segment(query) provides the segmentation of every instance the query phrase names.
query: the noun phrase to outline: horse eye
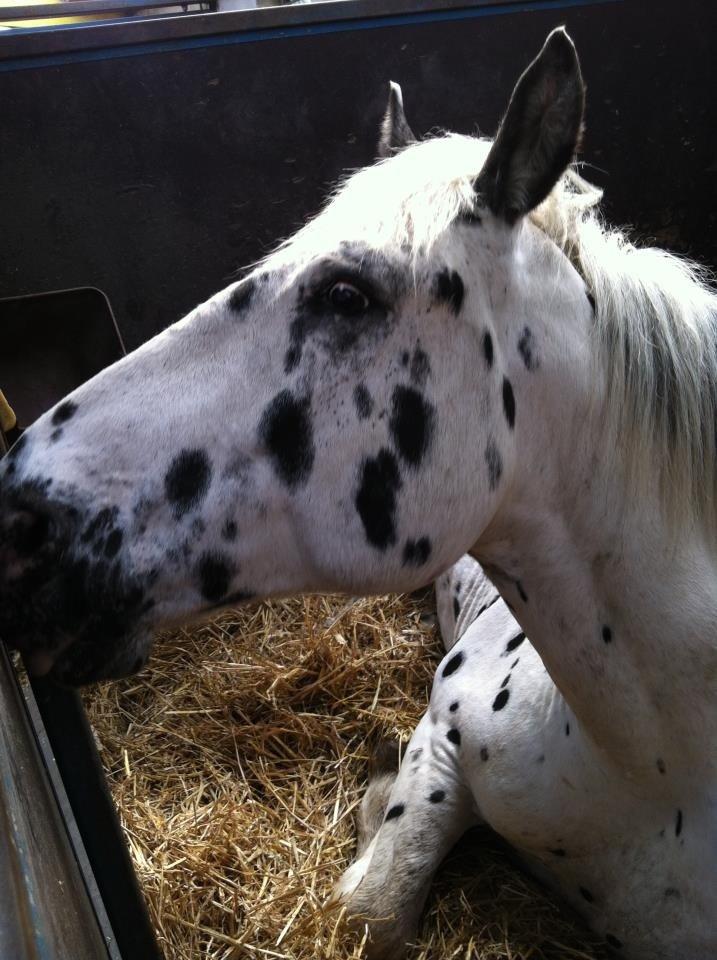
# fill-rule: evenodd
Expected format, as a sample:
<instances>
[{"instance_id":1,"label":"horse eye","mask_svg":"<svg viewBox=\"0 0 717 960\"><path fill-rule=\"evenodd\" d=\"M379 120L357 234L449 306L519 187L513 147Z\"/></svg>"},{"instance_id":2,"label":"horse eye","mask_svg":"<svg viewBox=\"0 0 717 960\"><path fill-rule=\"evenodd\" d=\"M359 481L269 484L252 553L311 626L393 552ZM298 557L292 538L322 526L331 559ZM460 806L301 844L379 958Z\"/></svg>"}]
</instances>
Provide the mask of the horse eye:
<instances>
[{"instance_id":1,"label":"horse eye","mask_svg":"<svg viewBox=\"0 0 717 960\"><path fill-rule=\"evenodd\" d=\"M333 284L328 291L328 299L331 305L336 311L345 315L356 315L365 312L369 306L369 299L364 293L350 283L340 281Z\"/></svg>"}]
</instances>

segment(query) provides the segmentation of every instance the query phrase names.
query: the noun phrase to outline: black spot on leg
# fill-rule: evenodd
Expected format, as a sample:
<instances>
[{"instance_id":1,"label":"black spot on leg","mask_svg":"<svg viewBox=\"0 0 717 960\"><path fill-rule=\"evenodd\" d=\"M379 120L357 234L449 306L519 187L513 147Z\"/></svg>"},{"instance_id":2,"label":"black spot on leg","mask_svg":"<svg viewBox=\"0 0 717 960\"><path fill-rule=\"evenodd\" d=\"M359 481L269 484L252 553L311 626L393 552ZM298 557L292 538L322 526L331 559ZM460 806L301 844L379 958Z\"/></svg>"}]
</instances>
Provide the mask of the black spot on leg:
<instances>
[{"instance_id":1,"label":"black spot on leg","mask_svg":"<svg viewBox=\"0 0 717 960\"><path fill-rule=\"evenodd\" d=\"M427 562L431 554L431 543L429 538L425 536L414 541L410 539L406 541L403 553L403 565L421 566Z\"/></svg>"},{"instance_id":2,"label":"black spot on leg","mask_svg":"<svg viewBox=\"0 0 717 960\"><path fill-rule=\"evenodd\" d=\"M452 728L448 730L446 735L448 740L454 745L459 746L461 742L461 737L460 732L457 728Z\"/></svg>"},{"instance_id":3,"label":"black spot on leg","mask_svg":"<svg viewBox=\"0 0 717 960\"><path fill-rule=\"evenodd\" d=\"M199 449L185 449L173 460L165 476L164 483L167 499L174 509L175 517L179 518L198 505L208 490L211 478L211 467L206 451Z\"/></svg>"},{"instance_id":4,"label":"black spot on leg","mask_svg":"<svg viewBox=\"0 0 717 960\"><path fill-rule=\"evenodd\" d=\"M495 711L499 711L503 709L509 700L510 694L509 689L502 689L497 695L493 703L492 708Z\"/></svg>"},{"instance_id":5,"label":"black spot on leg","mask_svg":"<svg viewBox=\"0 0 717 960\"><path fill-rule=\"evenodd\" d=\"M454 713L455 712L459 709L459 702L457 701L452 702L449 707L450 712Z\"/></svg>"},{"instance_id":6,"label":"black spot on leg","mask_svg":"<svg viewBox=\"0 0 717 960\"><path fill-rule=\"evenodd\" d=\"M392 412L389 424L392 438L401 456L411 467L418 467L429 448L433 432L435 415L432 407L420 392L411 387L397 386L392 394Z\"/></svg>"},{"instance_id":7,"label":"black spot on leg","mask_svg":"<svg viewBox=\"0 0 717 960\"><path fill-rule=\"evenodd\" d=\"M410 354L407 350L402 352L401 357L401 363L403 367L408 367L410 359Z\"/></svg>"},{"instance_id":8,"label":"black spot on leg","mask_svg":"<svg viewBox=\"0 0 717 960\"><path fill-rule=\"evenodd\" d=\"M612 641L612 632L610 626L604 625L602 629L602 638L605 643L608 644Z\"/></svg>"},{"instance_id":9,"label":"black spot on leg","mask_svg":"<svg viewBox=\"0 0 717 960\"><path fill-rule=\"evenodd\" d=\"M361 518L368 541L382 551L396 542L395 520L396 504L396 494L402 485L396 458L389 450L381 449L375 458L366 459L362 465L360 485L355 499L356 508Z\"/></svg>"},{"instance_id":10,"label":"black spot on leg","mask_svg":"<svg viewBox=\"0 0 717 960\"><path fill-rule=\"evenodd\" d=\"M488 368L491 369L493 365L494 357L493 341L490 333L486 332L483 338L483 352Z\"/></svg>"},{"instance_id":11,"label":"black spot on leg","mask_svg":"<svg viewBox=\"0 0 717 960\"><path fill-rule=\"evenodd\" d=\"M489 758L489 753L488 748L484 746L480 748L480 757L483 762L487 762Z\"/></svg>"},{"instance_id":12,"label":"black spot on leg","mask_svg":"<svg viewBox=\"0 0 717 960\"><path fill-rule=\"evenodd\" d=\"M301 357L301 349L296 345L292 345L286 350L284 361L284 371L288 376L297 366Z\"/></svg>"},{"instance_id":13,"label":"black spot on leg","mask_svg":"<svg viewBox=\"0 0 717 960\"><path fill-rule=\"evenodd\" d=\"M446 664L443 670L442 676L444 679L457 671L463 663L465 658L463 652L459 651L450 658Z\"/></svg>"},{"instance_id":14,"label":"black spot on leg","mask_svg":"<svg viewBox=\"0 0 717 960\"><path fill-rule=\"evenodd\" d=\"M681 809L677 810L675 825L675 837L680 836L683 828L683 815Z\"/></svg>"},{"instance_id":15,"label":"black spot on leg","mask_svg":"<svg viewBox=\"0 0 717 960\"><path fill-rule=\"evenodd\" d=\"M579 887L579 891L584 900L589 903L593 903L595 898L591 892L587 889L583 887Z\"/></svg>"},{"instance_id":16,"label":"black spot on leg","mask_svg":"<svg viewBox=\"0 0 717 960\"><path fill-rule=\"evenodd\" d=\"M359 419L364 420L370 416L373 410L374 406L373 400L365 384L361 383L355 387L353 395L355 405Z\"/></svg>"},{"instance_id":17,"label":"black spot on leg","mask_svg":"<svg viewBox=\"0 0 717 960\"><path fill-rule=\"evenodd\" d=\"M608 944L615 949L621 949L623 945L621 941L613 935L609 933L605 934L605 939Z\"/></svg>"},{"instance_id":18,"label":"black spot on leg","mask_svg":"<svg viewBox=\"0 0 717 960\"><path fill-rule=\"evenodd\" d=\"M485 451L485 458L488 469L489 490L494 491L497 487L502 474L502 458L494 440L491 436L487 443Z\"/></svg>"},{"instance_id":19,"label":"black spot on leg","mask_svg":"<svg viewBox=\"0 0 717 960\"><path fill-rule=\"evenodd\" d=\"M207 552L201 556L197 568L200 592L205 599L213 603L218 603L226 596L231 578L231 571L227 559L220 554Z\"/></svg>"},{"instance_id":20,"label":"black spot on leg","mask_svg":"<svg viewBox=\"0 0 717 960\"><path fill-rule=\"evenodd\" d=\"M446 795L444 790L434 790L429 796L429 801L434 804L440 803L444 800Z\"/></svg>"},{"instance_id":21,"label":"black spot on leg","mask_svg":"<svg viewBox=\"0 0 717 960\"><path fill-rule=\"evenodd\" d=\"M431 372L430 364L428 356L419 345L415 347L411 361L410 375L412 382L419 387L424 386Z\"/></svg>"},{"instance_id":22,"label":"black spot on leg","mask_svg":"<svg viewBox=\"0 0 717 960\"><path fill-rule=\"evenodd\" d=\"M386 814L385 819L386 822L395 819L399 817L404 813L405 809L405 804L396 804L390 808Z\"/></svg>"},{"instance_id":23,"label":"black spot on leg","mask_svg":"<svg viewBox=\"0 0 717 960\"><path fill-rule=\"evenodd\" d=\"M502 392L504 411L509 426L511 430L515 427L515 400L513 390L510 381L504 377L503 381Z\"/></svg>"},{"instance_id":24,"label":"black spot on leg","mask_svg":"<svg viewBox=\"0 0 717 960\"><path fill-rule=\"evenodd\" d=\"M235 286L230 295L228 303L231 310L236 313L240 313L250 306L252 300L256 289L256 285L252 279L246 279Z\"/></svg>"},{"instance_id":25,"label":"black spot on leg","mask_svg":"<svg viewBox=\"0 0 717 960\"><path fill-rule=\"evenodd\" d=\"M506 655L514 650L522 644L526 638L526 633L520 632L507 643L504 655Z\"/></svg>"},{"instance_id":26,"label":"black spot on leg","mask_svg":"<svg viewBox=\"0 0 717 960\"><path fill-rule=\"evenodd\" d=\"M450 271L446 268L439 272L435 277L433 287L433 295L436 300L449 305L453 313L456 315L460 312L464 297L464 285L462 279L456 271Z\"/></svg>"},{"instance_id":27,"label":"black spot on leg","mask_svg":"<svg viewBox=\"0 0 717 960\"><path fill-rule=\"evenodd\" d=\"M532 333L529 327L525 326L518 341L518 350L523 360L525 366L528 371L533 371L538 365L533 352L534 348L534 341Z\"/></svg>"},{"instance_id":28,"label":"black spot on leg","mask_svg":"<svg viewBox=\"0 0 717 960\"><path fill-rule=\"evenodd\" d=\"M307 481L313 467L315 453L313 441L313 431L310 416L310 403L308 398L298 399L288 390L283 390L270 402L262 415L258 430L260 440L266 447L277 475L291 489Z\"/></svg>"},{"instance_id":29,"label":"black spot on leg","mask_svg":"<svg viewBox=\"0 0 717 960\"><path fill-rule=\"evenodd\" d=\"M66 423L73 418L77 411L78 405L74 402L70 400L66 400L57 407L52 415L51 420L52 425L56 427Z\"/></svg>"}]
</instances>

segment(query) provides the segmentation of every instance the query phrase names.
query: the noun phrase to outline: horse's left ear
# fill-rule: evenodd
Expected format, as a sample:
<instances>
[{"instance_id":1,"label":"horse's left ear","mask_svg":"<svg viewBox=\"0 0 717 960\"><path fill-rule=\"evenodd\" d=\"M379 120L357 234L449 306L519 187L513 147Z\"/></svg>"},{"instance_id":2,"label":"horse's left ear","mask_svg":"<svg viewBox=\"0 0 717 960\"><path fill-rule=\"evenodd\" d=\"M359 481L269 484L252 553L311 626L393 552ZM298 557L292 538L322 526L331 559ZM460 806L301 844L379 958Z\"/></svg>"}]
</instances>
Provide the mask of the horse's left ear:
<instances>
[{"instance_id":1,"label":"horse's left ear","mask_svg":"<svg viewBox=\"0 0 717 960\"><path fill-rule=\"evenodd\" d=\"M391 156L412 143L416 142L416 138L407 122L404 111L401 85L389 80L389 99L381 126L381 131L378 146L378 157L383 158Z\"/></svg>"},{"instance_id":2,"label":"horse's left ear","mask_svg":"<svg viewBox=\"0 0 717 960\"><path fill-rule=\"evenodd\" d=\"M585 91L576 50L563 27L552 31L539 54L521 76L513 92L506 114L475 186L493 212L511 224L532 210L547 196L574 156L578 146L582 129L585 98Z\"/></svg>"}]
</instances>

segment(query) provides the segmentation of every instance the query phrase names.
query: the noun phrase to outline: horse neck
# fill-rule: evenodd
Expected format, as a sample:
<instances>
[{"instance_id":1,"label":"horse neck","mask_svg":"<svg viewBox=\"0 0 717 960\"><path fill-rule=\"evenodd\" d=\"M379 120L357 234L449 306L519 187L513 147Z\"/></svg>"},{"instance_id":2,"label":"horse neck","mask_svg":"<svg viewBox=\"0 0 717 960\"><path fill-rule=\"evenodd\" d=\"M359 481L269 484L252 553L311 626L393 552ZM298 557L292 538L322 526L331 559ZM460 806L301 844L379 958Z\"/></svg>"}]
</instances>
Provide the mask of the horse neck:
<instances>
[{"instance_id":1,"label":"horse neck","mask_svg":"<svg viewBox=\"0 0 717 960\"><path fill-rule=\"evenodd\" d=\"M500 345L516 395L515 462L505 500L472 552L488 569L584 731L601 752L631 777L659 777L667 764L696 776L697 764L705 764L704 738L717 734L713 689L717 675L717 602L715 558L707 537L694 530L671 531L665 519L657 483L639 499L631 498L604 429L600 398L604 396L606 377L592 357L590 318L573 277L563 274L568 292L559 305L554 294L532 316L533 370L515 356L515 328L507 321ZM570 315L574 315L557 331L555 317ZM516 315L516 305L510 305L506 316ZM537 291L532 304L541 302Z\"/></svg>"}]
</instances>

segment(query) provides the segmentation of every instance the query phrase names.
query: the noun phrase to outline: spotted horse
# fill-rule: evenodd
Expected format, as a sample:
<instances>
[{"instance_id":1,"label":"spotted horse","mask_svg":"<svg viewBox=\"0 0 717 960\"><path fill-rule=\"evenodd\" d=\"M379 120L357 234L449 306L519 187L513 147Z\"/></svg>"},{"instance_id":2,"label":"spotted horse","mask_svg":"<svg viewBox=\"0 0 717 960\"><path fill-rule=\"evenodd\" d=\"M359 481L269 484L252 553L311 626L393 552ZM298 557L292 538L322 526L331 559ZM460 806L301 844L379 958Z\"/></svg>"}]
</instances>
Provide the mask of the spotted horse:
<instances>
[{"instance_id":1,"label":"spotted horse","mask_svg":"<svg viewBox=\"0 0 717 960\"><path fill-rule=\"evenodd\" d=\"M383 129L382 160L348 178L319 215L239 281L69 396L28 430L0 465L0 635L23 652L30 668L72 685L133 672L146 662L154 629L252 598L335 590L358 594L410 590L437 579L450 654L438 670L431 702L396 779L382 777L389 800L379 828L339 888L351 911L370 916L374 957L398 957L412 933L434 870L451 843L477 819L494 826L534 871L576 906L616 952L633 960L706 960L717 956L717 589L715 534L716 297L696 267L659 250L637 248L599 218L599 194L571 168L583 124L584 89L574 45L559 28L520 78L494 141L451 135L415 142L394 87Z\"/></svg>"}]
</instances>

